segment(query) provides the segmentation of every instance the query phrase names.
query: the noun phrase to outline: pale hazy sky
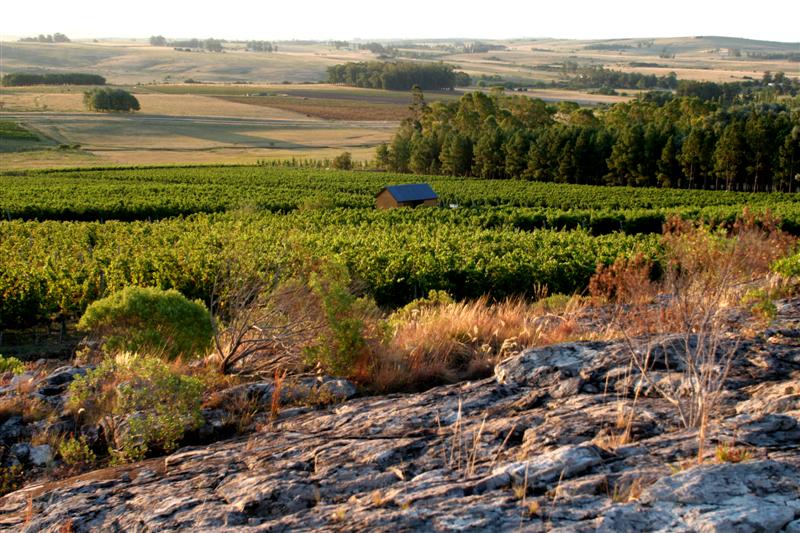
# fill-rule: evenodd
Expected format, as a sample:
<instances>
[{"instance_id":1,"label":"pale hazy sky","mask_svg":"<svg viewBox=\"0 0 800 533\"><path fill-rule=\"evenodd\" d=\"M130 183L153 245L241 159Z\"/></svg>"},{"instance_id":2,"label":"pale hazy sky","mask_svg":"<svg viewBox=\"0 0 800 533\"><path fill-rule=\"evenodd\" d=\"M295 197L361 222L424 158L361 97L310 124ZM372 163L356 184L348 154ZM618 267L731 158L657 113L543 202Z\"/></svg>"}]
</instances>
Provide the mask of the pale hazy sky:
<instances>
[{"instance_id":1,"label":"pale hazy sky","mask_svg":"<svg viewBox=\"0 0 800 533\"><path fill-rule=\"evenodd\" d=\"M207 1L133 0L129 1L95 0L8 0L1 11L0 37L12 37L61 32L72 38L124 37L147 37L158 34L173 37L280 40L291 39L369 39L455 37L482 38L547 37L562 38L603 38L717 35L800 43L800 0L662 0L658 1L632 0L527 0L436 1L432 0L295 0L267 1L223 0Z\"/></svg>"}]
</instances>

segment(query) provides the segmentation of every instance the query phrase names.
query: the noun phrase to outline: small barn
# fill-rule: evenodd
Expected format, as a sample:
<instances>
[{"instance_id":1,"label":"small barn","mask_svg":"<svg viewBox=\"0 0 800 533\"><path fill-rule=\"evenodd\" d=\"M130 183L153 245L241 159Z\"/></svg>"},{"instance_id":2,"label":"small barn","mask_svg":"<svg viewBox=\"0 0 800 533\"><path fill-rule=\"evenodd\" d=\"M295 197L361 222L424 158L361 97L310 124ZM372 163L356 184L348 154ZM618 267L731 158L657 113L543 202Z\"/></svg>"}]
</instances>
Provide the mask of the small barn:
<instances>
[{"instance_id":1,"label":"small barn","mask_svg":"<svg viewBox=\"0 0 800 533\"><path fill-rule=\"evenodd\" d=\"M416 184L409 184L386 186L376 195L376 207L382 209L401 207L432 206L438 206L438 196L428 184L422 183Z\"/></svg>"}]
</instances>

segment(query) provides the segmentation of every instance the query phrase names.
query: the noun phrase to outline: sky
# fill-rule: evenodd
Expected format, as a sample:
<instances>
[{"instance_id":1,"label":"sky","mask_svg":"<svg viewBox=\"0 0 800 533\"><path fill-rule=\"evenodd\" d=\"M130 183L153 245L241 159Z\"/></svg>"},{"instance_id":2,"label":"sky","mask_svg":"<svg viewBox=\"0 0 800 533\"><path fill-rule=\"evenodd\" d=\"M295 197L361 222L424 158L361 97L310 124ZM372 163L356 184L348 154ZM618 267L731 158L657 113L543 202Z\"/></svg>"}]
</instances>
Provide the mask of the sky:
<instances>
[{"instance_id":1,"label":"sky","mask_svg":"<svg viewBox=\"0 0 800 533\"><path fill-rule=\"evenodd\" d=\"M10 0L3 6L0 24L0 39L60 32L72 38L145 38L151 36L273 40L310 39L316 40L458 38L508 39L525 37L590 39L711 35L800 43L800 0L665 0L657 2L642 0L502 0L460 1L414 0L292 0L270 1L220 0L210 1L136 0L129 2L102 0Z\"/></svg>"}]
</instances>

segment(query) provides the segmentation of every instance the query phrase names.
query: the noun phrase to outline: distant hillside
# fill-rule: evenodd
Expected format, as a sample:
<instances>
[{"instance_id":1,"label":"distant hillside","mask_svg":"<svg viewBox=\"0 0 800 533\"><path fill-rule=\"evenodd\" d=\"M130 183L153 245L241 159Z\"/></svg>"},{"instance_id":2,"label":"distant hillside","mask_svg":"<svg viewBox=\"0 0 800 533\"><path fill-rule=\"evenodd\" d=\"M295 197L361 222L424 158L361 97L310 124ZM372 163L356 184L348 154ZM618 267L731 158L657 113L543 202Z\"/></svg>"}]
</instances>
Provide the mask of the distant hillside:
<instances>
[{"instance_id":1,"label":"distant hillside","mask_svg":"<svg viewBox=\"0 0 800 533\"><path fill-rule=\"evenodd\" d=\"M729 37L699 36L693 37L591 40L523 39L480 41L446 40L385 41L392 55L376 54L364 47L350 46L345 42L281 42L278 52L267 54L246 51L243 44L226 43L223 53L179 50L168 47L151 46L145 41L104 40L100 42L76 42L59 44L3 42L4 72L46 72L89 71L104 76L112 83L182 82L187 79L209 82L317 82L326 79L326 69L333 65L356 61L393 60L399 59L441 61L458 65L477 80L483 76L522 81L546 81L557 78L558 65L569 62L665 75L672 69L681 78L721 81L755 76L766 70L798 74L798 63L789 61L792 54L800 54L800 43L769 42Z\"/></svg>"}]
</instances>

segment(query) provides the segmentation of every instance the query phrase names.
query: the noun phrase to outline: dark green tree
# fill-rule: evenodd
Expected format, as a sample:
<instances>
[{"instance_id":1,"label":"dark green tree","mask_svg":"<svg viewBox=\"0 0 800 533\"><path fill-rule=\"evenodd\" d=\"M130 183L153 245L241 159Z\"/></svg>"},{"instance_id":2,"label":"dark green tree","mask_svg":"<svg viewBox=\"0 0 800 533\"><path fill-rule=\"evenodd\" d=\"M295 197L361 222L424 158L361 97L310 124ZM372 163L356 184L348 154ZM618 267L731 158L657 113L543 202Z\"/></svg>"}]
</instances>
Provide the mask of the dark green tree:
<instances>
[{"instance_id":1,"label":"dark green tree","mask_svg":"<svg viewBox=\"0 0 800 533\"><path fill-rule=\"evenodd\" d=\"M415 132L412 136L410 143L410 158L409 165L412 172L420 174L426 174L437 173L439 169L439 146L431 136L424 136L419 132Z\"/></svg>"},{"instance_id":2,"label":"dark green tree","mask_svg":"<svg viewBox=\"0 0 800 533\"><path fill-rule=\"evenodd\" d=\"M505 156L505 174L511 178L518 178L522 177L527 167L527 158L530 142L524 130L519 129L515 131L503 144L503 152Z\"/></svg>"},{"instance_id":3,"label":"dark green tree","mask_svg":"<svg viewBox=\"0 0 800 533\"><path fill-rule=\"evenodd\" d=\"M94 111L138 111L140 107L138 100L130 93L122 89L100 88L84 92L84 104L87 109Z\"/></svg>"},{"instance_id":4,"label":"dark green tree","mask_svg":"<svg viewBox=\"0 0 800 533\"><path fill-rule=\"evenodd\" d=\"M659 185L663 187L676 187L680 181L681 167L678 158L679 151L676 138L673 134L667 140L662 150L660 158L658 162L658 175L657 177Z\"/></svg>"},{"instance_id":5,"label":"dark green tree","mask_svg":"<svg viewBox=\"0 0 800 533\"><path fill-rule=\"evenodd\" d=\"M505 173L505 163L503 153L503 136L493 117L488 117L482 134L475 145L474 152L474 161L475 173L481 177L489 179L495 179L504 177Z\"/></svg>"},{"instance_id":6,"label":"dark green tree","mask_svg":"<svg viewBox=\"0 0 800 533\"><path fill-rule=\"evenodd\" d=\"M746 145L743 126L738 120L734 120L724 128L714 152L714 172L724 181L726 190L730 190L741 182L745 173L746 161L745 153Z\"/></svg>"},{"instance_id":7,"label":"dark green tree","mask_svg":"<svg viewBox=\"0 0 800 533\"><path fill-rule=\"evenodd\" d=\"M618 135L610 156L608 160L608 183L615 185L633 185L640 182L640 166L643 160L644 152L644 132L641 124L634 124L623 129Z\"/></svg>"},{"instance_id":8,"label":"dark green tree","mask_svg":"<svg viewBox=\"0 0 800 533\"><path fill-rule=\"evenodd\" d=\"M469 138L456 132L449 132L445 137L444 142L440 156L441 166L441 172L447 175L460 176L468 175L472 167L473 155L473 151L472 144Z\"/></svg>"},{"instance_id":9,"label":"dark green tree","mask_svg":"<svg viewBox=\"0 0 800 533\"><path fill-rule=\"evenodd\" d=\"M752 113L747 120L745 128L745 134L747 141L749 160L747 167L747 172L752 181L752 190L756 191L767 185L766 181L771 181L771 177L774 160L777 155L771 126L775 121L767 118L765 113L760 114Z\"/></svg>"},{"instance_id":10,"label":"dark green tree","mask_svg":"<svg viewBox=\"0 0 800 533\"><path fill-rule=\"evenodd\" d=\"M784 141L779 150L779 161L777 177L777 183L780 189L785 191L792 192L796 190L797 182L800 181L800 120L784 138Z\"/></svg>"}]
</instances>

